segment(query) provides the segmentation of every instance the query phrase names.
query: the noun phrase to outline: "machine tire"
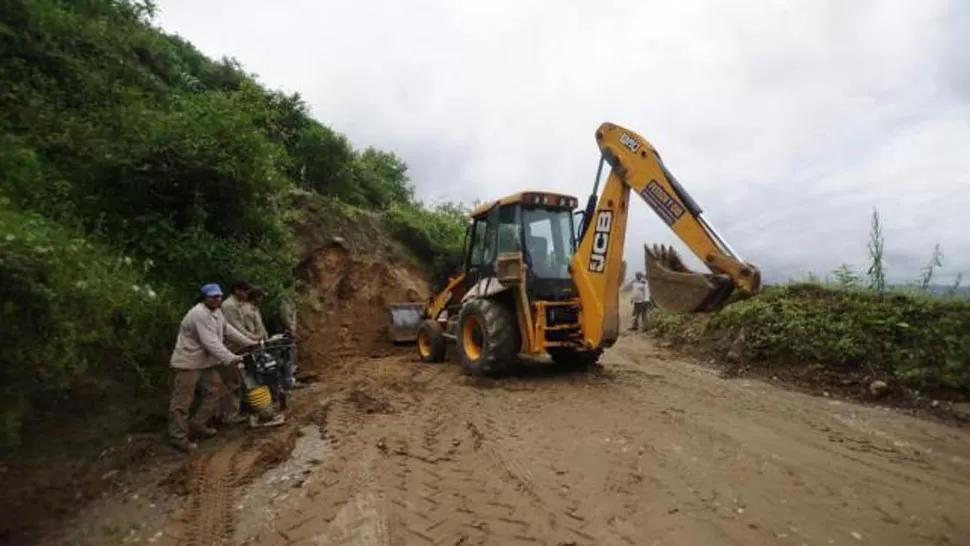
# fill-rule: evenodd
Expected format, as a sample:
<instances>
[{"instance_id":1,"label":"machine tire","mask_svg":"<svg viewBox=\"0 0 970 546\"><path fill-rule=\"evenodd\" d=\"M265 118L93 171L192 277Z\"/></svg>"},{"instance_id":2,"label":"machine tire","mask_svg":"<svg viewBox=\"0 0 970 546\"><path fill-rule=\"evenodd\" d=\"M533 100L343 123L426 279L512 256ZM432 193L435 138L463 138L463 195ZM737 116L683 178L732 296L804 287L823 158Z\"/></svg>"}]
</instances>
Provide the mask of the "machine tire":
<instances>
[{"instance_id":1,"label":"machine tire","mask_svg":"<svg viewBox=\"0 0 970 546\"><path fill-rule=\"evenodd\" d=\"M490 299L473 299L463 305L459 315L457 333L457 345L462 366L466 374L477 375L495 374L506 370L515 360L520 345L518 327L512 310L497 301ZM474 335L476 329L479 335Z\"/></svg>"},{"instance_id":2,"label":"machine tire","mask_svg":"<svg viewBox=\"0 0 970 546\"><path fill-rule=\"evenodd\" d=\"M602 354L602 350L590 351L577 351L572 349L560 347L550 347L547 351L555 364L564 368L579 369L584 369L598 364L599 359Z\"/></svg>"},{"instance_id":3,"label":"machine tire","mask_svg":"<svg viewBox=\"0 0 970 546\"><path fill-rule=\"evenodd\" d=\"M420 324L417 334L417 345L419 356L423 362L432 363L439 363L444 361L446 353L446 340L443 334L443 328L438 322L430 319L426 319Z\"/></svg>"}]
</instances>

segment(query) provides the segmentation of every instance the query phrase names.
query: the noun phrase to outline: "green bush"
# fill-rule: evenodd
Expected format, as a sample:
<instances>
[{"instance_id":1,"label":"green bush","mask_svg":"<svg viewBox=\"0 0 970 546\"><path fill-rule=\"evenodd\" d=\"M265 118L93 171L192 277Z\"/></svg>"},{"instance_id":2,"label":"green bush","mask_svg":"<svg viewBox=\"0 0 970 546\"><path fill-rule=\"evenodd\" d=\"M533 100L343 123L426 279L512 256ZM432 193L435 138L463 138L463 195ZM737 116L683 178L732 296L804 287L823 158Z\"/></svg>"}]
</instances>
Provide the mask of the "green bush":
<instances>
[{"instance_id":1,"label":"green bush","mask_svg":"<svg viewBox=\"0 0 970 546\"><path fill-rule=\"evenodd\" d=\"M464 238L469 221L467 216L468 210L461 204L443 203L430 210L418 204L396 205L385 213L385 219L394 234L402 240L421 258L431 265L434 285L438 288L446 283L449 275L455 275L462 263L462 254Z\"/></svg>"},{"instance_id":2,"label":"green bush","mask_svg":"<svg viewBox=\"0 0 970 546\"><path fill-rule=\"evenodd\" d=\"M7 448L17 442L22 421L37 401L60 397L76 378L93 368L124 365L142 373L146 383L150 381L149 367L163 368L167 353L158 349L170 347L175 335L171 325L179 319L168 288L147 284L144 272L148 265L113 253L103 245L95 244L35 214L15 211L5 204L0 209L0 331L0 443Z\"/></svg>"},{"instance_id":3,"label":"green bush","mask_svg":"<svg viewBox=\"0 0 970 546\"><path fill-rule=\"evenodd\" d=\"M743 333L743 351L748 360L769 365L822 365L833 370L871 372L890 377L909 387L919 389L951 389L970 394L970 301L873 292L859 289L839 289L810 284L793 284L787 286L766 288L759 296L733 304L709 316L700 338L712 342L722 353ZM676 336L695 321L692 317L659 311L651 315L652 327L661 335Z\"/></svg>"},{"instance_id":4,"label":"green bush","mask_svg":"<svg viewBox=\"0 0 970 546\"><path fill-rule=\"evenodd\" d=\"M693 343L700 339L704 331L703 324L698 321L696 317L686 314L660 311L654 308L649 311L647 323L649 329L654 333L678 343Z\"/></svg>"},{"instance_id":5,"label":"green bush","mask_svg":"<svg viewBox=\"0 0 970 546\"><path fill-rule=\"evenodd\" d=\"M299 186L354 206L391 213L399 225L417 225L421 243L441 240L426 231L444 216L415 204L405 162L392 153L370 148L358 152L343 136L314 120L301 96L266 89L232 59L210 60L185 40L152 27L153 3L145 0L11 0L0 5L0 77L0 180L3 313L2 430L3 443L14 444L22 424L41 408L37 402L70 395L73 383L98 366L117 365L140 374L145 385L158 387L181 317L204 281L227 284L242 276L269 289L263 308L269 322L282 293L292 291L296 258L286 201L287 192ZM452 243L436 242L428 263L451 260Z\"/></svg>"}]
</instances>

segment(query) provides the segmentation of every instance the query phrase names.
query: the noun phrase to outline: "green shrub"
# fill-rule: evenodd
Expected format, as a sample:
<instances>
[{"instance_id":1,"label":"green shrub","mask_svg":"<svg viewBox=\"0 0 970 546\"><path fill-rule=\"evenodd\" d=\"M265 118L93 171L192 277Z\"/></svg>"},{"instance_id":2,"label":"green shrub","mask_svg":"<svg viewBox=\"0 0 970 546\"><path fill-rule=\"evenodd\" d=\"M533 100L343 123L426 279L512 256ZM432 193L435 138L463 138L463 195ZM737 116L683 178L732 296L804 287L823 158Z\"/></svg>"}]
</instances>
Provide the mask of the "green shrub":
<instances>
[{"instance_id":1,"label":"green shrub","mask_svg":"<svg viewBox=\"0 0 970 546\"><path fill-rule=\"evenodd\" d=\"M698 329L697 324L693 317L687 314L667 312L662 312L653 307L648 314L646 323L652 331L675 342L682 343L688 343L696 341Z\"/></svg>"},{"instance_id":2,"label":"green shrub","mask_svg":"<svg viewBox=\"0 0 970 546\"><path fill-rule=\"evenodd\" d=\"M421 259L430 264L433 274L433 284L437 287L443 286L449 275L455 275L462 263L462 254L464 238L468 224L467 210L462 204L445 203L429 209L417 204L397 205L388 210L384 216L393 233L408 245Z\"/></svg>"},{"instance_id":3,"label":"green shrub","mask_svg":"<svg viewBox=\"0 0 970 546\"><path fill-rule=\"evenodd\" d=\"M151 374L145 371L150 365L163 368L167 353L159 350L170 347L175 335L171 325L180 319L172 305L172 295L164 286L152 286L146 282L144 272L146 265L113 253L102 245L93 243L35 214L16 211L4 204L0 209L0 331L0 442L5 448L17 442L23 418L37 401L59 397L70 388L75 379L93 368L122 365L141 372L146 383L151 381Z\"/></svg>"},{"instance_id":4,"label":"green shrub","mask_svg":"<svg viewBox=\"0 0 970 546\"><path fill-rule=\"evenodd\" d=\"M733 304L709 316L702 337L723 352L744 332L744 354L750 361L773 365L821 365L834 370L869 372L892 377L909 387L920 389L954 389L970 395L970 301L891 293L878 293L866 290L829 288L806 283L766 288L759 296ZM651 317L652 327L661 335L675 337L693 321L689 316L656 311Z\"/></svg>"}]
</instances>

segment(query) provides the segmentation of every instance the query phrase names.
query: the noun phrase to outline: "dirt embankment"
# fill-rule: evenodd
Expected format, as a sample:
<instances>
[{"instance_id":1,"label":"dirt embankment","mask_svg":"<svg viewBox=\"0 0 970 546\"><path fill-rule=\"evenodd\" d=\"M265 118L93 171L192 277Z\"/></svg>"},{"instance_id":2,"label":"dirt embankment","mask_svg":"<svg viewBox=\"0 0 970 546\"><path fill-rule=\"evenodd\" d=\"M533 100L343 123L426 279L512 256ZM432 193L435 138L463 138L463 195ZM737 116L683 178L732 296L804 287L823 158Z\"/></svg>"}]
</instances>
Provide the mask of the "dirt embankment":
<instances>
[{"instance_id":1,"label":"dirt embankment","mask_svg":"<svg viewBox=\"0 0 970 546\"><path fill-rule=\"evenodd\" d=\"M301 332L298 338L308 373L311 368L360 356L376 357L387 354L393 347L388 341L388 305L392 303L424 301L431 295L428 276L423 266L402 243L390 235L379 217L315 195L298 194L292 205L303 214L294 224L301 258L297 271L302 301L300 314Z\"/></svg>"},{"instance_id":2,"label":"dirt embankment","mask_svg":"<svg viewBox=\"0 0 970 546\"><path fill-rule=\"evenodd\" d=\"M311 368L317 366L358 356L386 356L393 347L388 342L388 305L397 302L413 302L426 300L430 293L423 272L408 263L390 262L370 256L355 255L342 240L338 239L316 252L305 265L307 287L306 294L307 304L300 313L301 326L307 333L300 336L300 349Z\"/></svg>"}]
</instances>

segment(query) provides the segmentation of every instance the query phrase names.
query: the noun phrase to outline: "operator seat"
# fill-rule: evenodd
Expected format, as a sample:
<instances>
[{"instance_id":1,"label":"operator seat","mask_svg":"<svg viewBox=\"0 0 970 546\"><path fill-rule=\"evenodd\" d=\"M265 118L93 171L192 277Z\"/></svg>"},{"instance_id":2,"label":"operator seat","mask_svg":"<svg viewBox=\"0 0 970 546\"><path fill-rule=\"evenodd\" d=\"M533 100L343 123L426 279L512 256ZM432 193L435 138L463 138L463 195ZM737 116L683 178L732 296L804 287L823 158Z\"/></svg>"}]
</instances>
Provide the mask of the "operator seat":
<instances>
[{"instance_id":1,"label":"operator seat","mask_svg":"<svg viewBox=\"0 0 970 546\"><path fill-rule=\"evenodd\" d=\"M549 276L548 265L547 239L543 237L529 235L528 240L528 251L536 277L544 278Z\"/></svg>"}]
</instances>

